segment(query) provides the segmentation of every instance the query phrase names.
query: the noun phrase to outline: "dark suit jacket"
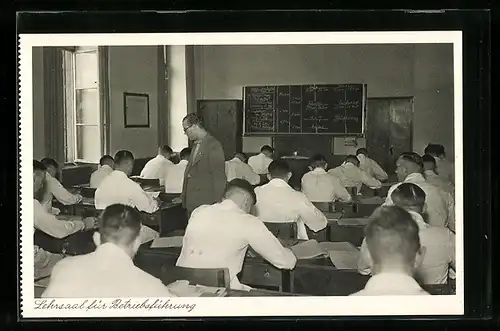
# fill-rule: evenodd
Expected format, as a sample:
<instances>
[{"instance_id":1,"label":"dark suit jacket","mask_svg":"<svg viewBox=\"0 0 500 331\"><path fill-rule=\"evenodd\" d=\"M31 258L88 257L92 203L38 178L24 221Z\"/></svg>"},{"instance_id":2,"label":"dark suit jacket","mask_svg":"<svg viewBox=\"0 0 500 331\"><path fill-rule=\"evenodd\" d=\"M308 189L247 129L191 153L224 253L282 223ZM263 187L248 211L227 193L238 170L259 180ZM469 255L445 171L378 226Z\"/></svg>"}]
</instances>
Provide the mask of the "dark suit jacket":
<instances>
[{"instance_id":1,"label":"dark suit jacket","mask_svg":"<svg viewBox=\"0 0 500 331\"><path fill-rule=\"evenodd\" d=\"M183 206L190 213L196 208L201 205L208 204L212 204L221 200L226 186L225 161L224 151L220 143L212 135L207 134L201 142L197 155L194 156L195 148L193 147L190 159L185 171L184 176L183 190L181 195Z\"/></svg>"}]
</instances>

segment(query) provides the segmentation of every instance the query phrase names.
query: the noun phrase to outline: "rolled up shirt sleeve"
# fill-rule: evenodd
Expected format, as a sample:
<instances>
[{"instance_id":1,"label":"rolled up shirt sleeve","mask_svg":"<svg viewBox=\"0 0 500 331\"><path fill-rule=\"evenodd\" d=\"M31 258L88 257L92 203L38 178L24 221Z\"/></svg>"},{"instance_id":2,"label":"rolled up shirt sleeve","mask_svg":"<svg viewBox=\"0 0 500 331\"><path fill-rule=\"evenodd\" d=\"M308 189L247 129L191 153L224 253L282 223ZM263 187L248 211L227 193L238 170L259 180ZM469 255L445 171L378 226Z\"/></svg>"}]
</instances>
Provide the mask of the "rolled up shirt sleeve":
<instances>
[{"instance_id":1,"label":"rolled up shirt sleeve","mask_svg":"<svg viewBox=\"0 0 500 331\"><path fill-rule=\"evenodd\" d=\"M303 193L297 191L297 198L296 207L297 208L301 219L312 231L317 232L326 228L328 222L326 216L317 208L309 200Z\"/></svg>"},{"instance_id":2,"label":"rolled up shirt sleeve","mask_svg":"<svg viewBox=\"0 0 500 331\"><path fill-rule=\"evenodd\" d=\"M83 221L79 220L61 220L57 219L55 215L48 213L36 199L34 205L34 226L39 230L53 237L58 238L64 238L72 234L85 229L85 225Z\"/></svg>"},{"instance_id":3,"label":"rolled up shirt sleeve","mask_svg":"<svg viewBox=\"0 0 500 331\"><path fill-rule=\"evenodd\" d=\"M54 197L61 203L65 205L70 205L78 203L82 200L82 196L78 194L72 194L65 188L62 185L57 179L52 177L48 177L47 180L48 188Z\"/></svg>"}]
</instances>

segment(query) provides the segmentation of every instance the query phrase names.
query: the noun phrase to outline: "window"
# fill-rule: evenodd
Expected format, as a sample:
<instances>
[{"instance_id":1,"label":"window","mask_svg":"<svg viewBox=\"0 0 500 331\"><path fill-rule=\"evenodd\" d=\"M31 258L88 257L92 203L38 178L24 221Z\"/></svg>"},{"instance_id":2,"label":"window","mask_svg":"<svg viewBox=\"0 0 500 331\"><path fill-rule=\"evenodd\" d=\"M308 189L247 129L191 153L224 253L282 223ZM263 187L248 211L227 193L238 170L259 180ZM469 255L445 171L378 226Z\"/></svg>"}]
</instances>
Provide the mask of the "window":
<instances>
[{"instance_id":1,"label":"window","mask_svg":"<svg viewBox=\"0 0 500 331\"><path fill-rule=\"evenodd\" d=\"M102 92L100 68L100 48L86 46L63 50L65 105L64 119L65 127L64 141L66 162L82 162L97 163L102 155L107 153L105 141L107 129L106 125L107 121L105 112L102 106L101 98Z\"/></svg>"}]
</instances>

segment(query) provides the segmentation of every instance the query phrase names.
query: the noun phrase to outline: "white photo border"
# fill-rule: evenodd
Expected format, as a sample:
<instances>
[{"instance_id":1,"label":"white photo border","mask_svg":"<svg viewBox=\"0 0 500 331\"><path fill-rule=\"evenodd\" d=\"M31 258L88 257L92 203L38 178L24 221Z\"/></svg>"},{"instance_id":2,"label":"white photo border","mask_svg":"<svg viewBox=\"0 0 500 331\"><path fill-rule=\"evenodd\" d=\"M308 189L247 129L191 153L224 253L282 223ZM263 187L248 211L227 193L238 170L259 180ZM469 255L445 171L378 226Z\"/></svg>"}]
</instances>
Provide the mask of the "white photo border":
<instances>
[{"instance_id":1,"label":"white photo border","mask_svg":"<svg viewBox=\"0 0 500 331\"><path fill-rule=\"evenodd\" d=\"M183 317L276 316L320 316L429 315L464 315L463 206L463 166L462 115L463 101L462 78L462 31L395 31L391 32L293 32L265 33L194 33L82 34L20 34L20 175L21 241L20 278L21 317L26 318L101 317ZM43 46L99 46L184 45L243 45L324 44L416 44L421 43L453 43L454 89L454 132L456 195L456 294L445 296L422 296L292 297L190 298L164 298L155 306L155 298L133 298L130 303L143 304L140 308L110 308L113 300L95 298L95 306L90 306L94 299L34 299L33 231L32 184L31 178L33 154L32 48ZM168 300L171 306L160 308ZM108 308L97 307L99 302ZM122 297L122 303L129 299ZM148 309L144 303L150 304Z\"/></svg>"}]
</instances>

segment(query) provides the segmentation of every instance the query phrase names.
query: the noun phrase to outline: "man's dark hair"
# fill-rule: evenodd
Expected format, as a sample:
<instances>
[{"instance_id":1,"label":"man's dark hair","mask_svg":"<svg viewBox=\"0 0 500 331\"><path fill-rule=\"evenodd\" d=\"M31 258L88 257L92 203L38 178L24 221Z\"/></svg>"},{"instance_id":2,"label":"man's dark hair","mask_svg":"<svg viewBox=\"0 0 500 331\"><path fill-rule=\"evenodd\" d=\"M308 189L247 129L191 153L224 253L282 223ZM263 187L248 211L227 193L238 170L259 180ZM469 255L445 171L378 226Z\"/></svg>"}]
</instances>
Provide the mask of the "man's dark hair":
<instances>
[{"instance_id":1,"label":"man's dark hair","mask_svg":"<svg viewBox=\"0 0 500 331\"><path fill-rule=\"evenodd\" d=\"M424 154L422 157L422 161L423 163L428 162L432 163L435 167L436 165L436 161L434 157L428 154Z\"/></svg>"},{"instance_id":2,"label":"man's dark hair","mask_svg":"<svg viewBox=\"0 0 500 331\"><path fill-rule=\"evenodd\" d=\"M252 197L253 201L252 206L256 203L257 199L256 194L253 187L252 186L249 182L243 179L236 178L236 179L231 180L226 186L226 188L224 194L224 198L229 198L234 191L238 190L242 190L244 191Z\"/></svg>"},{"instance_id":3,"label":"man's dark hair","mask_svg":"<svg viewBox=\"0 0 500 331\"><path fill-rule=\"evenodd\" d=\"M283 160L279 159L271 162L268 167L268 171L271 177L274 178L283 178L290 172L290 168L287 162Z\"/></svg>"},{"instance_id":4,"label":"man's dark hair","mask_svg":"<svg viewBox=\"0 0 500 331\"><path fill-rule=\"evenodd\" d=\"M163 154L172 154L173 152L173 151L171 147L167 145L164 145L160 147L160 152Z\"/></svg>"},{"instance_id":5,"label":"man's dark hair","mask_svg":"<svg viewBox=\"0 0 500 331\"><path fill-rule=\"evenodd\" d=\"M183 121L186 121L189 126L196 125L197 125L202 128L204 128L203 123L202 117L198 115L195 113L188 113L183 119Z\"/></svg>"},{"instance_id":6,"label":"man's dark hair","mask_svg":"<svg viewBox=\"0 0 500 331\"><path fill-rule=\"evenodd\" d=\"M101 214L99 218L99 232L101 235L101 243L111 242L115 243L119 243L127 245L133 242L139 235L141 227L141 217L139 212L132 207L121 204L114 204L107 207Z\"/></svg>"},{"instance_id":7,"label":"man's dark hair","mask_svg":"<svg viewBox=\"0 0 500 331\"><path fill-rule=\"evenodd\" d=\"M52 158L44 158L40 161L48 168L50 166L51 166L57 169L59 168L59 165L57 161Z\"/></svg>"},{"instance_id":8,"label":"man's dark hair","mask_svg":"<svg viewBox=\"0 0 500 331\"><path fill-rule=\"evenodd\" d=\"M105 155L101 157L99 162L101 166L102 166L110 162L114 162L114 160L112 156L108 155Z\"/></svg>"},{"instance_id":9,"label":"man's dark hair","mask_svg":"<svg viewBox=\"0 0 500 331\"><path fill-rule=\"evenodd\" d=\"M324 167L327 163L327 161L325 157L321 154L315 154L310 160L310 164L312 168Z\"/></svg>"},{"instance_id":10,"label":"man's dark hair","mask_svg":"<svg viewBox=\"0 0 500 331\"><path fill-rule=\"evenodd\" d=\"M237 152L236 154L235 152L235 157L236 157L243 161L244 162L248 161L247 160L247 157L245 153L241 152Z\"/></svg>"},{"instance_id":11,"label":"man's dark hair","mask_svg":"<svg viewBox=\"0 0 500 331\"><path fill-rule=\"evenodd\" d=\"M183 148L180 153L179 156L182 159L187 159L189 158L191 153L191 149L189 148Z\"/></svg>"},{"instance_id":12,"label":"man's dark hair","mask_svg":"<svg viewBox=\"0 0 500 331\"><path fill-rule=\"evenodd\" d=\"M356 152L356 156L361 154L366 155L368 155L368 150L365 148L359 148Z\"/></svg>"},{"instance_id":13,"label":"man's dark hair","mask_svg":"<svg viewBox=\"0 0 500 331\"><path fill-rule=\"evenodd\" d=\"M428 144L424 150L424 153L427 154L434 156L438 156L445 155L445 150L443 145L439 144L430 144L432 143Z\"/></svg>"},{"instance_id":14,"label":"man's dark hair","mask_svg":"<svg viewBox=\"0 0 500 331\"><path fill-rule=\"evenodd\" d=\"M33 160L33 171L46 171L47 168L46 167L43 163L37 160Z\"/></svg>"},{"instance_id":15,"label":"man's dark hair","mask_svg":"<svg viewBox=\"0 0 500 331\"><path fill-rule=\"evenodd\" d=\"M421 157L419 154L412 152L404 152L400 154L399 158L400 158L408 162L412 163L416 165L421 169L423 168L423 162Z\"/></svg>"},{"instance_id":16,"label":"man's dark hair","mask_svg":"<svg viewBox=\"0 0 500 331\"><path fill-rule=\"evenodd\" d=\"M365 228L366 242L374 264L379 264L389 260L402 259L402 261L412 265L420 248L419 229L416 223L408 212L401 208L396 206L383 206L377 208L370 217L369 222Z\"/></svg>"},{"instance_id":17,"label":"man's dark hair","mask_svg":"<svg viewBox=\"0 0 500 331\"><path fill-rule=\"evenodd\" d=\"M417 209L416 212L421 212L423 209L425 203L426 195L422 188L415 184L411 183L402 183L391 193L391 198L395 205L402 208L407 210L410 209L410 210Z\"/></svg>"},{"instance_id":18,"label":"man's dark hair","mask_svg":"<svg viewBox=\"0 0 500 331\"><path fill-rule=\"evenodd\" d=\"M134 157L132 153L130 151L124 150L119 150L115 155L114 159L115 163L119 165L124 163L125 162L130 161L134 161Z\"/></svg>"},{"instance_id":19,"label":"man's dark hair","mask_svg":"<svg viewBox=\"0 0 500 331\"><path fill-rule=\"evenodd\" d=\"M273 153L273 149L272 147L268 145L263 145L265 146L262 146L260 151L263 152L267 151L271 153Z\"/></svg>"},{"instance_id":20,"label":"man's dark hair","mask_svg":"<svg viewBox=\"0 0 500 331\"><path fill-rule=\"evenodd\" d=\"M353 154L346 156L345 162L351 162L357 166L359 166L360 162L356 155L351 155Z\"/></svg>"}]
</instances>

